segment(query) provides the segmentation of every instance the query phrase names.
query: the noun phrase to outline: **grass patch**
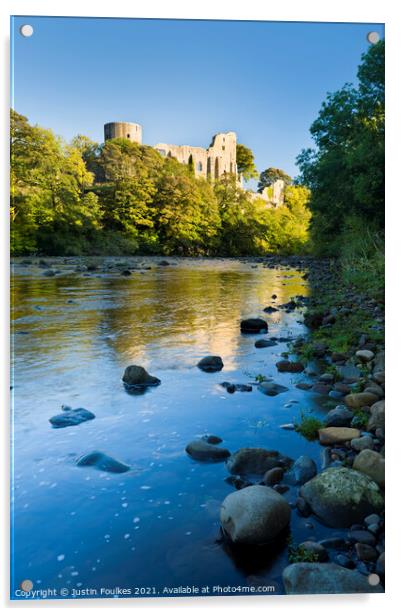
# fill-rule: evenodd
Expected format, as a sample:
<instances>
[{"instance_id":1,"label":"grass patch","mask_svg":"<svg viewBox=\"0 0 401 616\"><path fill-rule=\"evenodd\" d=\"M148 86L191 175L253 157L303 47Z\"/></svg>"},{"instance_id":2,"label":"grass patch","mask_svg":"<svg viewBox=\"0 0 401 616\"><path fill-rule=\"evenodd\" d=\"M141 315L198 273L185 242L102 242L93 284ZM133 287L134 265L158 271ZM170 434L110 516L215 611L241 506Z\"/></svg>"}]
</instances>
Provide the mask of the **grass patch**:
<instances>
[{"instance_id":1,"label":"grass patch","mask_svg":"<svg viewBox=\"0 0 401 616\"><path fill-rule=\"evenodd\" d=\"M318 431L325 426L319 419L310 414L310 412L301 412L300 421L295 423L295 431L299 433L303 436L308 440L315 440L318 436Z\"/></svg>"},{"instance_id":2,"label":"grass patch","mask_svg":"<svg viewBox=\"0 0 401 616\"><path fill-rule=\"evenodd\" d=\"M307 549L302 546L294 546L294 544L290 542L288 548L288 559L291 564L295 563L306 562L318 562L318 554Z\"/></svg>"},{"instance_id":3,"label":"grass patch","mask_svg":"<svg viewBox=\"0 0 401 616\"><path fill-rule=\"evenodd\" d=\"M351 426L358 429L362 429L362 430L366 428L369 420L369 414L361 409L358 409L354 414L351 424Z\"/></svg>"}]
</instances>

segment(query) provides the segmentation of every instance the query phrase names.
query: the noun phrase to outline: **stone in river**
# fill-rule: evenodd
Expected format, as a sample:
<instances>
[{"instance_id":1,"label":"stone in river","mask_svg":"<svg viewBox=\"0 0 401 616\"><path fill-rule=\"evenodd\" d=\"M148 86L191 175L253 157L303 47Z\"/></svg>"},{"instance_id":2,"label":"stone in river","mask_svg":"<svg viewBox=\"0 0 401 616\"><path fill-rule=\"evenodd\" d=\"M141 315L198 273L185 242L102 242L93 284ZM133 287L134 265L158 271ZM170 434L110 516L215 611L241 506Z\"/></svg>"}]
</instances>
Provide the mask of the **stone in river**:
<instances>
[{"instance_id":1,"label":"stone in river","mask_svg":"<svg viewBox=\"0 0 401 616\"><path fill-rule=\"evenodd\" d=\"M221 371L224 365L221 356L206 356L199 361L197 365L202 371L207 372L214 372Z\"/></svg>"},{"instance_id":2,"label":"stone in river","mask_svg":"<svg viewBox=\"0 0 401 616\"><path fill-rule=\"evenodd\" d=\"M268 471L278 466L282 467L288 465L286 460L281 457L278 451L259 448L241 448L230 456L226 464L227 468L231 474L244 475L263 475Z\"/></svg>"},{"instance_id":3,"label":"stone in river","mask_svg":"<svg viewBox=\"0 0 401 616\"><path fill-rule=\"evenodd\" d=\"M49 421L55 428L59 428L78 425L79 424L95 418L95 414L83 408L71 409L68 406L68 409L62 413L54 416L49 419Z\"/></svg>"},{"instance_id":4,"label":"stone in river","mask_svg":"<svg viewBox=\"0 0 401 616\"><path fill-rule=\"evenodd\" d=\"M317 470L316 463L309 457L305 455L301 455L294 463L292 470L293 475L295 480L297 484L304 484L317 474Z\"/></svg>"},{"instance_id":5,"label":"stone in river","mask_svg":"<svg viewBox=\"0 0 401 616\"><path fill-rule=\"evenodd\" d=\"M274 382L263 382L259 384L258 389L264 394L270 396L275 396L281 393L288 391L288 388L282 385L278 384Z\"/></svg>"},{"instance_id":6,"label":"stone in river","mask_svg":"<svg viewBox=\"0 0 401 616\"><path fill-rule=\"evenodd\" d=\"M126 472L130 470L130 466L124 463L119 461L108 455L102 452L98 451L93 451L87 454L86 454L79 458L76 462L77 466L93 466L99 470L114 473L122 473Z\"/></svg>"},{"instance_id":7,"label":"stone in river","mask_svg":"<svg viewBox=\"0 0 401 616\"><path fill-rule=\"evenodd\" d=\"M263 478L263 483L268 486L273 486L277 484L282 480L284 473L284 471L282 467L274 467L266 472Z\"/></svg>"},{"instance_id":8,"label":"stone in river","mask_svg":"<svg viewBox=\"0 0 401 616\"><path fill-rule=\"evenodd\" d=\"M277 342L274 340L260 339L256 341L254 346L257 348L266 348L270 347L277 346Z\"/></svg>"},{"instance_id":9,"label":"stone in river","mask_svg":"<svg viewBox=\"0 0 401 616\"><path fill-rule=\"evenodd\" d=\"M207 443L216 445L222 442L222 440L220 437L213 435L205 435L201 438L207 442Z\"/></svg>"},{"instance_id":10,"label":"stone in river","mask_svg":"<svg viewBox=\"0 0 401 616\"><path fill-rule=\"evenodd\" d=\"M363 449L356 457L353 463L353 468L369 477L374 481L383 489L385 485L385 460L378 452L367 449Z\"/></svg>"},{"instance_id":11,"label":"stone in river","mask_svg":"<svg viewBox=\"0 0 401 616\"><path fill-rule=\"evenodd\" d=\"M351 447L355 450L360 452L361 451L368 449L372 450L373 448L374 450L374 444L373 439L370 435L366 435L358 438L352 439L351 443Z\"/></svg>"},{"instance_id":12,"label":"stone in river","mask_svg":"<svg viewBox=\"0 0 401 616\"><path fill-rule=\"evenodd\" d=\"M267 322L262 319L258 318L249 318L241 321L240 328L242 333L260 333L267 332L268 328Z\"/></svg>"},{"instance_id":13,"label":"stone in river","mask_svg":"<svg viewBox=\"0 0 401 616\"><path fill-rule=\"evenodd\" d=\"M129 365L125 370L124 374L122 378L124 384L127 389L143 389L149 386L157 386L162 382L158 378L150 375L143 367L136 365Z\"/></svg>"},{"instance_id":14,"label":"stone in river","mask_svg":"<svg viewBox=\"0 0 401 616\"><path fill-rule=\"evenodd\" d=\"M370 585L367 577L357 571L348 569L339 565L332 563L313 563L303 562L292 564L286 567L283 572L283 583L287 594L337 594L360 593L374 593L383 592L383 587L379 584L375 586Z\"/></svg>"},{"instance_id":15,"label":"stone in river","mask_svg":"<svg viewBox=\"0 0 401 616\"><path fill-rule=\"evenodd\" d=\"M372 393L368 392L362 392L360 393L348 394L344 400L347 406L353 409L357 409L364 406L371 406L378 401L378 396Z\"/></svg>"},{"instance_id":16,"label":"stone in river","mask_svg":"<svg viewBox=\"0 0 401 616\"><path fill-rule=\"evenodd\" d=\"M286 360L281 360L275 364L279 372L288 372L295 373L302 372L304 369L304 365L300 362L294 362Z\"/></svg>"},{"instance_id":17,"label":"stone in river","mask_svg":"<svg viewBox=\"0 0 401 616\"><path fill-rule=\"evenodd\" d=\"M344 467L326 469L306 483L301 489L300 494L310 506L313 512L327 525L333 527L349 527L353 524L362 523L365 517L372 513L378 513L383 509L384 501L377 484L368 477L360 472Z\"/></svg>"},{"instance_id":18,"label":"stone in river","mask_svg":"<svg viewBox=\"0 0 401 616\"><path fill-rule=\"evenodd\" d=\"M310 390L312 387L312 383L302 382L300 382L296 384L296 387L301 390Z\"/></svg>"},{"instance_id":19,"label":"stone in river","mask_svg":"<svg viewBox=\"0 0 401 616\"><path fill-rule=\"evenodd\" d=\"M258 545L267 543L273 540L289 525L291 510L285 499L276 491L266 486L254 485L228 495L223 502L220 511L220 520L224 530L233 542L238 543Z\"/></svg>"},{"instance_id":20,"label":"stone in river","mask_svg":"<svg viewBox=\"0 0 401 616\"><path fill-rule=\"evenodd\" d=\"M187 445L185 451L194 459L202 461L221 461L226 459L230 456L230 452L226 449L209 443L203 439L199 439L191 442Z\"/></svg>"},{"instance_id":21,"label":"stone in river","mask_svg":"<svg viewBox=\"0 0 401 616\"><path fill-rule=\"evenodd\" d=\"M269 306L265 308L264 307L263 311L269 314L271 314L278 311L278 309L272 306Z\"/></svg>"},{"instance_id":22,"label":"stone in river","mask_svg":"<svg viewBox=\"0 0 401 616\"><path fill-rule=\"evenodd\" d=\"M318 431L320 444L324 445L339 444L347 442L360 437L360 430L355 428L339 427L329 427L327 428L323 428Z\"/></svg>"},{"instance_id":23,"label":"stone in river","mask_svg":"<svg viewBox=\"0 0 401 616\"><path fill-rule=\"evenodd\" d=\"M343 405L339 405L327 413L326 417L324 422L326 427L349 427L351 422L353 418L353 413Z\"/></svg>"}]
</instances>

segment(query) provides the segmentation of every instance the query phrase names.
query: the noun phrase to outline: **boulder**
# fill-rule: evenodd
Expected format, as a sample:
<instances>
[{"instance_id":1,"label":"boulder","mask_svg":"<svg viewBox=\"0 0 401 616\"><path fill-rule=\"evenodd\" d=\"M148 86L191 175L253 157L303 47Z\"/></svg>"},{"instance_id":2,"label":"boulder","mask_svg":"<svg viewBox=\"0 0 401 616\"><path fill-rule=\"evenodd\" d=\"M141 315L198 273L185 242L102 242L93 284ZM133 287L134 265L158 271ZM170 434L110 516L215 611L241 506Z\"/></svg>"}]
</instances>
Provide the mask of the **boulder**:
<instances>
[{"instance_id":1,"label":"boulder","mask_svg":"<svg viewBox=\"0 0 401 616\"><path fill-rule=\"evenodd\" d=\"M305 483L314 477L317 473L317 469L316 464L312 459L305 455L302 455L295 461L292 470L296 483L301 485Z\"/></svg>"},{"instance_id":2,"label":"boulder","mask_svg":"<svg viewBox=\"0 0 401 616\"><path fill-rule=\"evenodd\" d=\"M378 452L367 449L363 449L356 457L353 463L353 468L367 476L377 483L383 489L385 485L385 460Z\"/></svg>"},{"instance_id":3,"label":"boulder","mask_svg":"<svg viewBox=\"0 0 401 616\"><path fill-rule=\"evenodd\" d=\"M95 414L83 408L72 409L66 406L66 410L62 413L54 416L49 419L49 422L56 428L61 428L70 426L74 426L87 421L95 418Z\"/></svg>"},{"instance_id":4,"label":"boulder","mask_svg":"<svg viewBox=\"0 0 401 616\"><path fill-rule=\"evenodd\" d=\"M290 507L284 498L276 491L266 486L254 485L228 495L223 502L220 511L220 519L222 527L232 541L236 543L251 544L263 544L274 540L289 524L291 513Z\"/></svg>"},{"instance_id":5,"label":"boulder","mask_svg":"<svg viewBox=\"0 0 401 616\"><path fill-rule=\"evenodd\" d=\"M363 349L365 350L359 350L355 353L356 357L359 361L363 363L367 363L373 359L375 355L374 354L371 350L367 350Z\"/></svg>"},{"instance_id":6,"label":"boulder","mask_svg":"<svg viewBox=\"0 0 401 616\"><path fill-rule=\"evenodd\" d=\"M370 416L368 421L367 430L369 431L373 431L379 428L384 430L385 426L385 400L380 400L371 406L370 412Z\"/></svg>"},{"instance_id":7,"label":"boulder","mask_svg":"<svg viewBox=\"0 0 401 616\"><path fill-rule=\"evenodd\" d=\"M281 393L288 391L288 388L282 385L276 383L272 381L273 382L263 382L259 384L258 389L264 394L270 396L275 396Z\"/></svg>"},{"instance_id":8,"label":"boulder","mask_svg":"<svg viewBox=\"0 0 401 616\"><path fill-rule=\"evenodd\" d=\"M327 525L333 527L348 527L362 522L366 516L372 513L378 513L382 510L384 503L378 485L364 474L355 470L344 467L338 468L328 468L305 484L301 489L301 494L316 515Z\"/></svg>"},{"instance_id":9,"label":"boulder","mask_svg":"<svg viewBox=\"0 0 401 616\"><path fill-rule=\"evenodd\" d=\"M323 428L318 431L320 444L325 445L339 444L347 442L357 438L360 436L360 430L355 428L341 427L326 427L328 428Z\"/></svg>"},{"instance_id":10,"label":"boulder","mask_svg":"<svg viewBox=\"0 0 401 616\"><path fill-rule=\"evenodd\" d=\"M284 463L278 451L264 449L262 448L241 448L230 456L226 464L228 470L231 474L242 475L257 475L262 476L268 471L279 466L281 467L285 466L285 460Z\"/></svg>"},{"instance_id":11,"label":"boulder","mask_svg":"<svg viewBox=\"0 0 401 616\"><path fill-rule=\"evenodd\" d=\"M372 393L368 392L363 392L359 393L349 394L343 399L348 407L354 409L358 409L364 406L370 406L374 404L374 403L378 401L378 396Z\"/></svg>"},{"instance_id":12,"label":"boulder","mask_svg":"<svg viewBox=\"0 0 401 616\"><path fill-rule=\"evenodd\" d=\"M199 439L191 442L187 445L185 451L194 459L202 461L221 461L226 459L230 456L230 452L226 449L215 445L210 443L203 439Z\"/></svg>"},{"instance_id":13,"label":"boulder","mask_svg":"<svg viewBox=\"0 0 401 616\"><path fill-rule=\"evenodd\" d=\"M294 362L286 360L281 360L275 364L279 372L285 372L298 373L303 371L304 369L304 365L300 362Z\"/></svg>"},{"instance_id":14,"label":"boulder","mask_svg":"<svg viewBox=\"0 0 401 616\"><path fill-rule=\"evenodd\" d=\"M222 442L222 440L220 437L213 435L205 435L201 438L204 440L208 443L216 445Z\"/></svg>"},{"instance_id":15,"label":"boulder","mask_svg":"<svg viewBox=\"0 0 401 616\"><path fill-rule=\"evenodd\" d=\"M150 375L143 367L136 365L129 365L125 370L124 374L122 378L124 384L127 389L143 389L149 386L157 386L162 382L158 378Z\"/></svg>"},{"instance_id":16,"label":"boulder","mask_svg":"<svg viewBox=\"0 0 401 616\"><path fill-rule=\"evenodd\" d=\"M343 405L339 405L327 413L326 417L324 422L326 427L349 427L353 417L353 413Z\"/></svg>"},{"instance_id":17,"label":"boulder","mask_svg":"<svg viewBox=\"0 0 401 616\"><path fill-rule=\"evenodd\" d=\"M126 472L130 470L130 466L124 463L119 461L104 453L99 451L93 451L80 457L76 462L77 466L93 466L99 470L114 473L122 473Z\"/></svg>"},{"instance_id":18,"label":"boulder","mask_svg":"<svg viewBox=\"0 0 401 616\"><path fill-rule=\"evenodd\" d=\"M371 451L374 447L374 444L373 439L370 435L366 435L351 440L351 447L355 450L360 452L366 449L370 449Z\"/></svg>"},{"instance_id":19,"label":"boulder","mask_svg":"<svg viewBox=\"0 0 401 616\"><path fill-rule=\"evenodd\" d=\"M295 563L286 567L283 572L283 581L285 590L287 594L337 594L360 593L372 593L383 592L383 587L379 584L375 586L370 585L367 577L357 571L348 569L333 563Z\"/></svg>"},{"instance_id":20,"label":"boulder","mask_svg":"<svg viewBox=\"0 0 401 616\"><path fill-rule=\"evenodd\" d=\"M268 326L267 322L260 318L249 318L241 321L240 328L242 333L262 333L268 331Z\"/></svg>"},{"instance_id":21,"label":"boulder","mask_svg":"<svg viewBox=\"0 0 401 616\"><path fill-rule=\"evenodd\" d=\"M221 371L224 365L221 356L206 356L199 361L197 365L202 371L207 372L214 372Z\"/></svg>"}]
</instances>

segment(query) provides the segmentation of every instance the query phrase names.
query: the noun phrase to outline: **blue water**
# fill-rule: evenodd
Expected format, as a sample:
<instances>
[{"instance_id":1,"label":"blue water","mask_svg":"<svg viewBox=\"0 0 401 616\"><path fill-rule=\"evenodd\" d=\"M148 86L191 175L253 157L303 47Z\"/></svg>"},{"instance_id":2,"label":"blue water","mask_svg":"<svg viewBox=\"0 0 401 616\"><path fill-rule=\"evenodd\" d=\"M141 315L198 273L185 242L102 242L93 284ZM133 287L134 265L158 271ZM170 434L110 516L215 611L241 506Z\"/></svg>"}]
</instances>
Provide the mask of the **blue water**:
<instances>
[{"instance_id":1,"label":"blue water","mask_svg":"<svg viewBox=\"0 0 401 616\"><path fill-rule=\"evenodd\" d=\"M13 294L13 444L12 597L18 598L21 581L31 579L34 589L63 589L66 597L93 588L101 596L118 595L118 588L151 587L150 594L163 594L164 587L264 584L274 585L274 593L282 592L281 573L287 562L287 544L264 549L255 556L234 552L220 542L219 509L222 500L235 489L224 480L228 475L224 463L199 463L186 455L184 446L198 435L217 434L232 453L241 447L271 447L293 458L307 453L320 465L320 446L278 426L297 419L304 409L325 413L316 394L295 389L294 384L306 376L277 373L275 365L288 346L284 343L265 349L254 348L255 336L240 335L240 318L259 315L269 322L269 335L295 337L305 332L300 312L264 314L264 306L281 304L297 294L308 295L308 287L300 272L286 268L270 269L234 260L206 260L172 259L169 267L158 266L159 259L129 259L130 265L144 263L152 269L135 271L128 278L106 267L114 261L99 259L100 269L89 274L74 271L78 260L50 260L60 273L49 279L40 267L14 261ZM249 383L260 373L290 387L288 392L272 398L258 392L229 394L218 385L223 381ZM128 395L120 379L128 364L143 365L162 382L142 395ZM75 465L76 458L97 448L131 466L131 472L118 475ZM77 426L54 430L48 420L61 411L61 404L89 409L97 418ZM290 530L295 541L327 536L329 532L313 519L313 529L293 510ZM221 373L205 374L196 367L198 360L208 354L222 355L224 367ZM297 496L292 488L284 497L293 502ZM100 594L100 588L108 589L109 595Z\"/></svg>"}]
</instances>

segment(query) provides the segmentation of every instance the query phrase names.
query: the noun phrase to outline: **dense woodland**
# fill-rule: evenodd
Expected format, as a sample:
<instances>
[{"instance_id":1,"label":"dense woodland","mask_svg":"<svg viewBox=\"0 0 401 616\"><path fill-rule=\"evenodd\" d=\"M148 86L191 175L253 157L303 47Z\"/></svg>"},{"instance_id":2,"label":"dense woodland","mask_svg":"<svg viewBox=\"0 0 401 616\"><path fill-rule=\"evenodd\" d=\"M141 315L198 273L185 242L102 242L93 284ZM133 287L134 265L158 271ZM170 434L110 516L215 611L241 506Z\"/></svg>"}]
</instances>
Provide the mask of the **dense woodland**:
<instances>
[{"instance_id":1,"label":"dense woodland","mask_svg":"<svg viewBox=\"0 0 401 616\"><path fill-rule=\"evenodd\" d=\"M161 254L227 256L306 253L338 255L381 260L384 220L384 42L378 42L362 58L356 87L347 83L341 90L328 95L311 130L316 147L302 152L297 160L301 173L294 181L280 169L271 168L257 174L251 150L242 145L238 146L239 169L245 179L259 178L259 192L281 177L286 183L284 206L269 209L262 199L252 200L248 192L237 185L235 176L227 175L214 182L195 177L193 166L181 164L173 158L164 158L153 148L117 138L100 145L81 135L66 143L49 130L30 124L27 118L12 110L11 115L11 246L13 255L36 254L62 255L99 254Z\"/></svg>"}]
</instances>

